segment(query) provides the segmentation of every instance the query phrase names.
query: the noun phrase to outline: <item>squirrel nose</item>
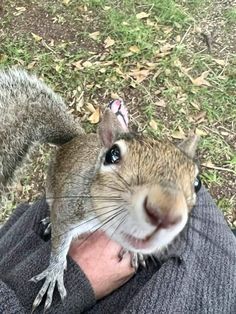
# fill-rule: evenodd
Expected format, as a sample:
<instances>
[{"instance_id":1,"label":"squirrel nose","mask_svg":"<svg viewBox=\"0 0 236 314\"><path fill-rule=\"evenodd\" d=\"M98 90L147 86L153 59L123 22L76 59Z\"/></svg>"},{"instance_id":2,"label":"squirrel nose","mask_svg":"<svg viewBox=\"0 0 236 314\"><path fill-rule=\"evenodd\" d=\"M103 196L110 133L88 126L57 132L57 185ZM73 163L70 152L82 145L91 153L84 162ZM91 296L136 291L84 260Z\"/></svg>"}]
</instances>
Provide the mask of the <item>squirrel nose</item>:
<instances>
[{"instance_id":1,"label":"squirrel nose","mask_svg":"<svg viewBox=\"0 0 236 314\"><path fill-rule=\"evenodd\" d=\"M160 208L156 205L156 207L149 203L148 199L147 195L144 201L144 209L149 221L150 221L151 224L156 226L159 228L167 229L168 228L176 224L181 220L181 216L177 216L171 215L171 213L170 212L162 213Z\"/></svg>"}]
</instances>

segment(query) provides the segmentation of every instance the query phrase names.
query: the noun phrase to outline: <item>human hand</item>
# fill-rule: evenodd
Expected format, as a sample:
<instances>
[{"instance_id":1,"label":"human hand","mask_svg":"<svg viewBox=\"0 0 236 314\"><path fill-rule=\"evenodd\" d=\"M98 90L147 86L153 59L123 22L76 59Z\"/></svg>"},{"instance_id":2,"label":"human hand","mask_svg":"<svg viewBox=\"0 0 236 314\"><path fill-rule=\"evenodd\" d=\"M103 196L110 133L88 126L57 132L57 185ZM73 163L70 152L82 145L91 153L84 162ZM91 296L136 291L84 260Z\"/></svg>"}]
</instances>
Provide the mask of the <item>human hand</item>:
<instances>
[{"instance_id":1,"label":"human hand","mask_svg":"<svg viewBox=\"0 0 236 314\"><path fill-rule=\"evenodd\" d=\"M91 284L95 293L96 299L101 299L120 287L124 284L134 275L135 271L131 266L131 259L130 254L125 254L122 260L120 261L118 256L121 249L121 246L107 237L103 232L97 232L83 238L73 241L69 251L69 254L74 261L79 265L87 277Z\"/></svg>"}]
</instances>

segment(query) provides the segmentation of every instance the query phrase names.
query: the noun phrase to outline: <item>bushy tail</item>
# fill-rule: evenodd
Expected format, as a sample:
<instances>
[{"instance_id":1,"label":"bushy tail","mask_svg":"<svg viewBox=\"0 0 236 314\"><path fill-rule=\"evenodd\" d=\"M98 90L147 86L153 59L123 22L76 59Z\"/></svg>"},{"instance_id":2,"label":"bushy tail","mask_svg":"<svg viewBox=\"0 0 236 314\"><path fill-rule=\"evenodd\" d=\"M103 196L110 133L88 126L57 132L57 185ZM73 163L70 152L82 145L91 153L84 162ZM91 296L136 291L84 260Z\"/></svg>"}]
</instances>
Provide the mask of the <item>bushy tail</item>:
<instances>
[{"instance_id":1,"label":"bushy tail","mask_svg":"<svg viewBox=\"0 0 236 314\"><path fill-rule=\"evenodd\" d=\"M36 77L28 74L24 70L11 69L6 71L0 71L0 186L5 186L8 182L13 177L15 169L19 166L26 155L30 147L36 142L58 144L62 144L70 140L79 134L83 133L83 129L75 122L73 116L66 111L66 106L61 97L56 94L47 86Z\"/></svg>"}]
</instances>

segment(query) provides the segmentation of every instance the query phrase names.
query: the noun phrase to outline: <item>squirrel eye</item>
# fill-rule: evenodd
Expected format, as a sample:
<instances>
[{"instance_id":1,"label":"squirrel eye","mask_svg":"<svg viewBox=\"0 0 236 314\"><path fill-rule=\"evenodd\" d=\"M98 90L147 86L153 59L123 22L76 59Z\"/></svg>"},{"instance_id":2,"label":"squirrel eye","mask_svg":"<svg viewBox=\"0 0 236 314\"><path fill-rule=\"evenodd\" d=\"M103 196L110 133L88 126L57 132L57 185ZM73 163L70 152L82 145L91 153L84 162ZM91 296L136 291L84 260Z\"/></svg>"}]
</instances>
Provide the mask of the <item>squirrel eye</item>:
<instances>
[{"instance_id":1,"label":"squirrel eye","mask_svg":"<svg viewBox=\"0 0 236 314\"><path fill-rule=\"evenodd\" d=\"M113 145L107 152L105 156L105 158L104 165L115 164L119 162L121 157L120 148L119 149L118 145Z\"/></svg>"},{"instance_id":2,"label":"squirrel eye","mask_svg":"<svg viewBox=\"0 0 236 314\"><path fill-rule=\"evenodd\" d=\"M201 187L202 183L201 185L201 180L199 176L197 176L194 183L194 187L196 194L201 188Z\"/></svg>"}]
</instances>

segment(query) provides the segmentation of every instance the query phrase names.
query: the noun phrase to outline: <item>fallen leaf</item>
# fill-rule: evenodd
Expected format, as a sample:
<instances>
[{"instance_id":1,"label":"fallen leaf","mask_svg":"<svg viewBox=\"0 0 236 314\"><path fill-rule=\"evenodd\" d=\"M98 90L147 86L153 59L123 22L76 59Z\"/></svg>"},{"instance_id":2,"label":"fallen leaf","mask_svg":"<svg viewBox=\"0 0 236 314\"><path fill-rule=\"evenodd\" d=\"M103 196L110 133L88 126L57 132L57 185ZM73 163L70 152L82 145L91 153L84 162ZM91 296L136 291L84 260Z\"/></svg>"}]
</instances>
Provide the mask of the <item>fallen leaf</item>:
<instances>
[{"instance_id":1,"label":"fallen leaf","mask_svg":"<svg viewBox=\"0 0 236 314\"><path fill-rule=\"evenodd\" d=\"M146 18L150 16L150 14L145 12L141 12L137 14L136 15L137 20L138 19L142 19Z\"/></svg>"},{"instance_id":2,"label":"fallen leaf","mask_svg":"<svg viewBox=\"0 0 236 314\"><path fill-rule=\"evenodd\" d=\"M67 6L69 4L70 0L63 0L62 3Z\"/></svg>"},{"instance_id":3,"label":"fallen leaf","mask_svg":"<svg viewBox=\"0 0 236 314\"><path fill-rule=\"evenodd\" d=\"M93 66L93 65L90 61L87 61L83 62L82 66L85 68L88 68Z\"/></svg>"},{"instance_id":4,"label":"fallen leaf","mask_svg":"<svg viewBox=\"0 0 236 314\"><path fill-rule=\"evenodd\" d=\"M111 47L111 46L115 44L115 41L109 36L105 39L104 44L105 42L105 48Z\"/></svg>"},{"instance_id":5,"label":"fallen leaf","mask_svg":"<svg viewBox=\"0 0 236 314\"><path fill-rule=\"evenodd\" d=\"M35 66L36 62L37 61L33 61L27 65L27 69L31 69Z\"/></svg>"},{"instance_id":6,"label":"fallen leaf","mask_svg":"<svg viewBox=\"0 0 236 314\"><path fill-rule=\"evenodd\" d=\"M130 70L132 71L128 74L131 76L139 83L140 83L146 79L150 74L150 71L148 70L142 69L144 70Z\"/></svg>"},{"instance_id":7,"label":"fallen leaf","mask_svg":"<svg viewBox=\"0 0 236 314\"><path fill-rule=\"evenodd\" d=\"M22 14L24 14L22 13L26 11L26 8L24 7L16 7L17 12L14 12L13 14L14 16L18 16Z\"/></svg>"},{"instance_id":8,"label":"fallen leaf","mask_svg":"<svg viewBox=\"0 0 236 314\"><path fill-rule=\"evenodd\" d=\"M89 36L91 39L96 40L97 40L99 35L100 35L100 32L98 31L92 33L90 33Z\"/></svg>"},{"instance_id":9,"label":"fallen leaf","mask_svg":"<svg viewBox=\"0 0 236 314\"><path fill-rule=\"evenodd\" d=\"M177 127L180 129L175 131L171 134L171 136L172 138L177 139L184 139L186 137L184 132L182 128L181 127Z\"/></svg>"},{"instance_id":10,"label":"fallen leaf","mask_svg":"<svg viewBox=\"0 0 236 314\"><path fill-rule=\"evenodd\" d=\"M117 93L111 92L111 97L113 100L118 99L120 99L120 97Z\"/></svg>"},{"instance_id":11,"label":"fallen leaf","mask_svg":"<svg viewBox=\"0 0 236 314\"><path fill-rule=\"evenodd\" d=\"M196 135L201 136L206 136L209 134L207 132L201 129L197 128L196 127L195 133Z\"/></svg>"},{"instance_id":12,"label":"fallen leaf","mask_svg":"<svg viewBox=\"0 0 236 314\"><path fill-rule=\"evenodd\" d=\"M211 85L205 78L208 76L209 72L210 71L206 71L202 73L201 76L200 76L196 78L195 79L190 76L189 77L192 82L195 86L211 86Z\"/></svg>"},{"instance_id":13,"label":"fallen leaf","mask_svg":"<svg viewBox=\"0 0 236 314\"><path fill-rule=\"evenodd\" d=\"M200 164L203 166L211 168L216 166L211 162L213 161L207 161L203 163Z\"/></svg>"},{"instance_id":14,"label":"fallen leaf","mask_svg":"<svg viewBox=\"0 0 236 314\"><path fill-rule=\"evenodd\" d=\"M190 102L190 103L195 109L200 110L200 106L197 104L193 102Z\"/></svg>"},{"instance_id":15,"label":"fallen leaf","mask_svg":"<svg viewBox=\"0 0 236 314\"><path fill-rule=\"evenodd\" d=\"M97 108L88 119L89 122L90 120L90 123L95 124L97 124L99 122L100 116L100 112L99 108Z\"/></svg>"},{"instance_id":16,"label":"fallen leaf","mask_svg":"<svg viewBox=\"0 0 236 314\"><path fill-rule=\"evenodd\" d=\"M36 34L32 33L31 33L35 41L38 42L42 40L42 37Z\"/></svg>"},{"instance_id":17,"label":"fallen leaf","mask_svg":"<svg viewBox=\"0 0 236 314\"><path fill-rule=\"evenodd\" d=\"M88 110L92 113L94 113L96 110L92 104L90 103L88 103L86 107L87 107Z\"/></svg>"},{"instance_id":18,"label":"fallen leaf","mask_svg":"<svg viewBox=\"0 0 236 314\"><path fill-rule=\"evenodd\" d=\"M164 100L162 99L161 99L155 103L158 107L166 107L166 104Z\"/></svg>"},{"instance_id":19,"label":"fallen leaf","mask_svg":"<svg viewBox=\"0 0 236 314\"><path fill-rule=\"evenodd\" d=\"M79 97L79 98L76 103L76 111L78 111L79 112L83 106L84 104L84 95L83 97L84 93L83 91L80 96Z\"/></svg>"},{"instance_id":20,"label":"fallen leaf","mask_svg":"<svg viewBox=\"0 0 236 314\"><path fill-rule=\"evenodd\" d=\"M75 66L76 69L82 70L83 68L83 66L81 64L83 60L79 60L71 64L74 66Z\"/></svg>"},{"instance_id":21,"label":"fallen leaf","mask_svg":"<svg viewBox=\"0 0 236 314\"><path fill-rule=\"evenodd\" d=\"M110 10L112 8L109 6L104 6L103 10L104 9L106 11Z\"/></svg>"},{"instance_id":22,"label":"fallen leaf","mask_svg":"<svg viewBox=\"0 0 236 314\"><path fill-rule=\"evenodd\" d=\"M149 124L153 130L157 130L157 122L156 124L155 120L152 119L149 123Z\"/></svg>"},{"instance_id":23,"label":"fallen leaf","mask_svg":"<svg viewBox=\"0 0 236 314\"><path fill-rule=\"evenodd\" d=\"M166 44L160 48L160 52L163 53L165 53L171 51L175 46L176 45L172 45L168 43Z\"/></svg>"},{"instance_id":24,"label":"fallen leaf","mask_svg":"<svg viewBox=\"0 0 236 314\"><path fill-rule=\"evenodd\" d=\"M136 53L140 52L140 50L136 45L134 46L129 47L129 50L134 53Z\"/></svg>"},{"instance_id":25,"label":"fallen leaf","mask_svg":"<svg viewBox=\"0 0 236 314\"><path fill-rule=\"evenodd\" d=\"M218 59L213 59L218 65L222 66L226 66L227 62L226 60Z\"/></svg>"}]
</instances>

